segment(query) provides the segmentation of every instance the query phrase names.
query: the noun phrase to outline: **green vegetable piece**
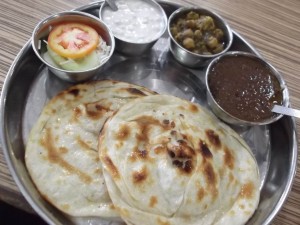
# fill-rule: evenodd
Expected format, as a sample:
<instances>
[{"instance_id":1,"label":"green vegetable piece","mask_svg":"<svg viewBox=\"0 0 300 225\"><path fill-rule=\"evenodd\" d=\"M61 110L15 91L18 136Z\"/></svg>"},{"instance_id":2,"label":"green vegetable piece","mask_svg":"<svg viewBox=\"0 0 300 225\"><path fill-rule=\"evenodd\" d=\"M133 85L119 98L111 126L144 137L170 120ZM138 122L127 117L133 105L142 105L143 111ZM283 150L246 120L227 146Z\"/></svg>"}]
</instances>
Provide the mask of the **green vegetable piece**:
<instances>
[{"instance_id":1,"label":"green vegetable piece","mask_svg":"<svg viewBox=\"0 0 300 225\"><path fill-rule=\"evenodd\" d=\"M65 58L61 56L56 53L48 46L47 46L49 57L53 60L52 65L54 61L56 65L56 67L66 70L71 71L82 71L91 69L99 65L99 59L98 55L95 50L90 54L86 56L83 58L74 60ZM44 59L47 61L47 58ZM48 62L48 63L52 64L49 62Z\"/></svg>"}]
</instances>

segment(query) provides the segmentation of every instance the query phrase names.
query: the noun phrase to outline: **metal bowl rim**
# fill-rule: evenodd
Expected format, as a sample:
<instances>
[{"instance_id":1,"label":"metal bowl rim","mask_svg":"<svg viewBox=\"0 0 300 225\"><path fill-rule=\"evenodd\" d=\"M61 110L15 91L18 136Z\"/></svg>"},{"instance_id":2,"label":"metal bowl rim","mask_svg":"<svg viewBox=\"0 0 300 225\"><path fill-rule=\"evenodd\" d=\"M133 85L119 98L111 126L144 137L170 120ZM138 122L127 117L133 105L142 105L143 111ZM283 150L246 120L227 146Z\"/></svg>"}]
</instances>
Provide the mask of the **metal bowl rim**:
<instances>
[{"instance_id":1,"label":"metal bowl rim","mask_svg":"<svg viewBox=\"0 0 300 225\"><path fill-rule=\"evenodd\" d=\"M145 0L143 1L149 2L153 5L158 9L159 9L161 15L162 15L164 22L164 27L152 40L145 42L133 42L126 40L123 39L117 36L112 32L114 37L119 41L129 44L136 45L140 45L140 46L149 44L154 42L158 40L164 33L167 29L168 25L168 19L166 14L164 10L160 4L158 4L158 2L154 0ZM99 10L99 16L100 20L104 22L103 18L102 17L102 13L104 8L107 7L107 3L104 1L103 5L102 3Z\"/></svg>"},{"instance_id":2,"label":"metal bowl rim","mask_svg":"<svg viewBox=\"0 0 300 225\"><path fill-rule=\"evenodd\" d=\"M272 65L260 56L251 53L239 51L231 51L223 54L217 57L210 62L206 70L205 75L205 83L207 91L207 95L208 93L210 95L213 102L222 112L235 121L235 123L230 123L237 125L237 124L242 125L265 125L270 124L277 121L284 116L281 113L276 116L262 121L256 122L243 120L236 117L232 115L226 111L219 105L215 99L212 94L208 83L208 79L211 69L211 67L221 59L221 58L226 57L239 56L239 55L253 58L258 60L270 68L273 73L273 74L277 79L279 82L282 89L283 99L283 106L288 106L289 104L289 95L288 90L286 86L286 84L283 78L277 69ZM231 122L227 121L225 121L229 123Z\"/></svg>"},{"instance_id":3,"label":"metal bowl rim","mask_svg":"<svg viewBox=\"0 0 300 225\"><path fill-rule=\"evenodd\" d=\"M97 17L92 15L88 13L76 11L63 11L58 13L50 15L50 16L45 18L38 23L35 27L32 34L31 43L33 49L38 58L45 64L52 69L62 72L67 73L74 73L78 74L83 73L94 71L98 69L108 61L109 59L113 54L115 47L115 42L114 37L111 31L107 25ZM78 16L87 17L95 21L100 24L97 25L101 26L100 25L104 27L110 38L111 42L111 47L109 55L108 55L103 63L97 66L87 70L79 71L72 71L66 70L53 66L41 57L41 55L37 49L36 48L34 43L35 41L35 36L43 25L60 17L65 16L73 16L71 15Z\"/></svg>"},{"instance_id":4,"label":"metal bowl rim","mask_svg":"<svg viewBox=\"0 0 300 225\"><path fill-rule=\"evenodd\" d=\"M168 24L167 28L170 39L175 43L178 48L196 57L203 58L212 59L219 56L223 54L229 50L233 42L233 34L232 30L226 20L217 13L207 8L201 7L191 6L193 7L181 7L173 12L170 16L168 20ZM190 51L181 46L174 38L170 30L171 23L176 16L180 15L180 14L191 10L200 11L202 10L211 14L216 18L222 22L227 31L229 40L227 44L226 42L226 47L223 51L216 54L208 55L198 54Z\"/></svg>"}]
</instances>

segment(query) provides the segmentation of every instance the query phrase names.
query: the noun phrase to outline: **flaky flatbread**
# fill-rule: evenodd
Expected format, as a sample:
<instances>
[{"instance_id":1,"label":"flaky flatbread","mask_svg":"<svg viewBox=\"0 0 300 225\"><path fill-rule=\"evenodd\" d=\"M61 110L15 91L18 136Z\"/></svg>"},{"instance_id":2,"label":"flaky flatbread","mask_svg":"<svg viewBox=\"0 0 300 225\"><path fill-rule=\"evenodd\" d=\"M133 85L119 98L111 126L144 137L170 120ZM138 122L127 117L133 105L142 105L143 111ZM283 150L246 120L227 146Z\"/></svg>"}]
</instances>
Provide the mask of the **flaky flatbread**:
<instances>
[{"instance_id":1,"label":"flaky flatbread","mask_svg":"<svg viewBox=\"0 0 300 225\"><path fill-rule=\"evenodd\" d=\"M102 167L98 155L98 135L105 121L117 110L125 104L136 98L155 93L145 88L127 83L107 80L105 81L98 81L81 84L76 85L60 93L48 102L30 133L28 142L26 148L25 158L27 168L37 188L42 195L46 199L63 212L73 216L91 216L114 217L118 216L109 197L102 173Z\"/></svg>"},{"instance_id":2,"label":"flaky flatbread","mask_svg":"<svg viewBox=\"0 0 300 225\"><path fill-rule=\"evenodd\" d=\"M198 105L172 96L164 95L155 95L140 98L132 101L120 108L118 112L106 122L99 140L99 152L103 167L104 176L111 199L122 218L127 224L136 225L227 225L237 225L244 224L253 214L258 204L259 198L259 185L260 181L257 164L249 148L242 138L231 129Z\"/></svg>"}]
</instances>

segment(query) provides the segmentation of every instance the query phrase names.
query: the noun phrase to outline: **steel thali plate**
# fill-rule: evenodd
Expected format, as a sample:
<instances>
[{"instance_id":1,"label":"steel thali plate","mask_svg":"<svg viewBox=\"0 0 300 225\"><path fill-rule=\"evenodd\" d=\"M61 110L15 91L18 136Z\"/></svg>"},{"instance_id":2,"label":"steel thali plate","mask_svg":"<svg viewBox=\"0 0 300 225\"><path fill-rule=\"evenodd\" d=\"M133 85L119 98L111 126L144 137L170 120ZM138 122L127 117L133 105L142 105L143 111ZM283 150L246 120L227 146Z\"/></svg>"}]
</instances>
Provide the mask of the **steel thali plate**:
<instances>
[{"instance_id":1,"label":"steel thali plate","mask_svg":"<svg viewBox=\"0 0 300 225\"><path fill-rule=\"evenodd\" d=\"M24 158L24 152L29 132L47 101L60 91L72 85L72 84L61 80L52 74L35 55L31 47L32 42L28 41L16 58L9 71L3 87L1 98L1 141L5 157L11 172L20 190L30 204L41 217L50 224L110 224L110 222L93 218L84 218L74 221L45 201L36 189L26 169ZM268 126L238 127L233 127L246 141L252 149L258 163L261 177L261 193L259 206L252 218L248 221L247 225L257 224L269 224L281 208L290 190L296 169L297 151L297 144L295 122L291 117L284 117L278 121ZM207 108L204 77L206 68L196 69L189 69L176 62L169 50L169 38L167 32L156 42L153 48L140 57L127 57L116 52L110 60L93 80L110 79L124 81L144 86L158 92L174 95L200 104ZM259 54L249 43L234 31L233 45L230 50L237 50ZM100 7L103 1L99 1L76 9L98 16ZM159 1L168 16L180 6L169 2Z\"/></svg>"}]
</instances>

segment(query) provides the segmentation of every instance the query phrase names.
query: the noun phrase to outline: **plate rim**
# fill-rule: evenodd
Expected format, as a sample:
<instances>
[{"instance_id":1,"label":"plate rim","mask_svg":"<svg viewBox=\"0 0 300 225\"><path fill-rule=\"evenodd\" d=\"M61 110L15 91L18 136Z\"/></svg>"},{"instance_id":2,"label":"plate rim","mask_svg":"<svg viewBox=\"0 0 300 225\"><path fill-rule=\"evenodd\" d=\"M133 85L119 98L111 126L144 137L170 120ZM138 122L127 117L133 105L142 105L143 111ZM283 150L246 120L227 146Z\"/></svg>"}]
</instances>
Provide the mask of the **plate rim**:
<instances>
[{"instance_id":1,"label":"plate rim","mask_svg":"<svg viewBox=\"0 0 300 225\"><path fill-rule=\"evenodd\" d=\"M0 139L0 145L2 149L6 163L12 176L20 191L26 200L30 205L47 223L52 224L57 224L52 220L50 220L50 216L45 216L51 213L46 211L39 207L37 205L31 197L20 176L17 176L17 172L16 165L12 162L16 160L13 156L13 153L9 144L5 118L7 113L5 111L6 97L10 88L14 73L15 68L19 62L20 58L24 55L30 50L32 38L30 38L23 46L13 61L6 75L2 88L0 102L0 122L1 126ZM292 129L291 138L293 142L291 156L291 164L288 182L287 183L282 194L271 213L267 217L263 224L264 225L270 224L281 209L288 198L288 196L291 191L296 173L297 172L298 146L296 123L295 118L284 116L281 120L285 118L289 122ZM233 34L249 47L253 53L262 58L261 54L241 35L234 30L232 30ZM93 7L99 6L103 4L104 0L94 2L75 8L70 11L81 11L89 9ZM167 0L159 0L158 3L163 4L167 4L172 5L176 7L181 7L184 5Z\"/></svg>"}]
</instances>

